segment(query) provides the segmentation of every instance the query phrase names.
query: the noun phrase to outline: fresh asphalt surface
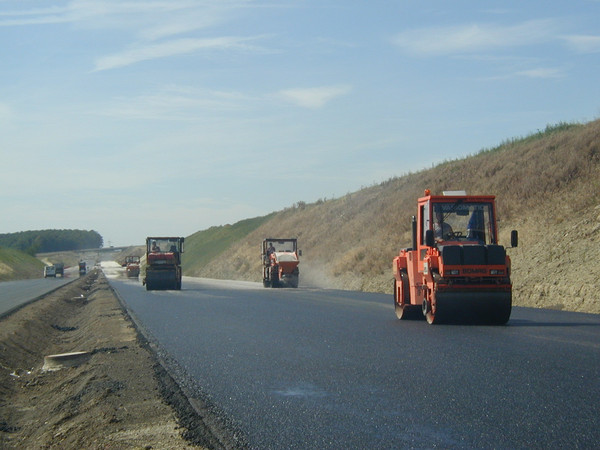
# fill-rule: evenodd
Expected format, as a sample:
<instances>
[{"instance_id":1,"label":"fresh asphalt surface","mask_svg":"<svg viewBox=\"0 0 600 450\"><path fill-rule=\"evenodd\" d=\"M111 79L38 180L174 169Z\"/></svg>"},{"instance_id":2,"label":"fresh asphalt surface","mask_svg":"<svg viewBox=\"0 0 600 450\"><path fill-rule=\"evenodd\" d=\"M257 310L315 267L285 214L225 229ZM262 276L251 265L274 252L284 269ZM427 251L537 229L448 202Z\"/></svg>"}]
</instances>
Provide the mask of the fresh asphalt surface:
<instances>
[{"instance_id":1,"label":"fresh asphalt surface","mask_svg":"<svg viewBox=\"0 0 600 450\"><path fill-rule=\"evenodd\" d=\"M266 289L257 283L184 278L182 291L146 291L139 282L111 277L110 282L154 343L194 380L189 385L195 385L243 431L252 448L274 448L597 448L600 437L600 316L516 307L507 326L429 325L423 321L400 321L395 318L391 295L305 288L291 289Z\"/></svg>"}]
</instances>

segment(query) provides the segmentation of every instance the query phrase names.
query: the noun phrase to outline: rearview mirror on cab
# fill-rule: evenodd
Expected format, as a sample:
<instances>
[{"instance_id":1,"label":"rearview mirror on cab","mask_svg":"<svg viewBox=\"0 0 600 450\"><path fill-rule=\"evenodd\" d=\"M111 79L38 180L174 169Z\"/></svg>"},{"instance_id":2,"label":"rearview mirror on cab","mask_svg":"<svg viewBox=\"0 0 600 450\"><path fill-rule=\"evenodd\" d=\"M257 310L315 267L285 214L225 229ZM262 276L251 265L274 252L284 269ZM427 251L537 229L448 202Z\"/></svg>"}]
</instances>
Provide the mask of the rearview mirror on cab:
<instances>
[{"instance_id":1,"label":"rearview mirror on cab","mask_svg":"<svg viewBox=\"0 0 600 450\"><path fill-rule=\"evenodd\" d=\"M430 247L434 247L435 245L434 233L433 230L426 230L425 235L425 245Z\"/></svg>"},{"instance_id":2,"label":"rearview mirror on cab","mask_svg":"<svg viewBox=\"0 0 600 450\"><path fill-rule=\"evenodd\" d=\"M512 230L511 233L511 247L513 247L513 248L518 246L518 231L516 230Z\"/></svg>"}]
</instances>

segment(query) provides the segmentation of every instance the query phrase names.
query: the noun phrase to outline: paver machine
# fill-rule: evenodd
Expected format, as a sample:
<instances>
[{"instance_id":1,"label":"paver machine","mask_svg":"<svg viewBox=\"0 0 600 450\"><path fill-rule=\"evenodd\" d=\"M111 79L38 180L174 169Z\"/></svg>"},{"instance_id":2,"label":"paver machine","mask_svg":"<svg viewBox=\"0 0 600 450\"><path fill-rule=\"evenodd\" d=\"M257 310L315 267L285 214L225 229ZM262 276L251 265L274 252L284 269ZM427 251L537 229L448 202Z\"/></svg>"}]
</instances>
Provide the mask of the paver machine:
<instances>
[{"instance_id":1,"label":"paver machine","mask_svg":"<svg viewBox=\"0 0 600 450\"><path fill-rule=\"evenodd\" d=\"M184 237L148 237L146 240L146 272L143 281L147 290L180 290L182 277L181 256L183 249Z\"/></svg>"},{"instance_id":2,"label":"paver machine","mask_svg":"<svg viewBox=\"0 0 600 450\"><path fill-rule=\"evenodd\" d=\"M263 240L262 244L261 259L263 263L263 283L264 287L278 287L287 286L297 288L299 281L299 258L302 254L301 250L297 249L297 238L268 238Z\"/></svg>"},{"instance_id":3,"label":"paver machine","mask_svg":"<svg viewBox=\"0 0 600 450\"><path fill-rule=\"evenodd\" d=\"M496 214L495 197L490 195L468 196L465 191L452 191L439 195L431 195L430 190L425 190L424 196L418 199L417 215L412 218L412 248L402 249L397 257L393 258L394 290L394 301L396 314L399 319L425 317L429 324L448 322L465 322L495 324L505 324L510 318L512 302L511 263L505 247L499 244ZM518 246L518 234L514 229L511 233L511 247Z\"/></svg>"}]
</instances>

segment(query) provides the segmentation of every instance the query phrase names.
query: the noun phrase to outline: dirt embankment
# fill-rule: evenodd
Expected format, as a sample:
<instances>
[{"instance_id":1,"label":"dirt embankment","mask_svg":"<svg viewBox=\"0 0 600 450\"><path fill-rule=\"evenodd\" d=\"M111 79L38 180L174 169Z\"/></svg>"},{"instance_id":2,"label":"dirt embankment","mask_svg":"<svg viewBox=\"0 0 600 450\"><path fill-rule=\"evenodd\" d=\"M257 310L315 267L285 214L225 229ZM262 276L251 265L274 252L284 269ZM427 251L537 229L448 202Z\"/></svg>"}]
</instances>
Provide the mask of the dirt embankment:
<instances>
[{"instance_id":1,"label":"dirt embankment","mask_svg":"<svg viewBox=\"0 0 600 450\"><path fill-rule=\"evenodd\" d=\"M86 276L0 320L0 448L154 448L169 449L226 447L208 429L203 418L194 411L173 381L156 361L125 313L101 272L93 271ZM43 369L45 356L81 351L89 352L88 358L76 366L53 370Z\"/></svg>"}]
</instances>

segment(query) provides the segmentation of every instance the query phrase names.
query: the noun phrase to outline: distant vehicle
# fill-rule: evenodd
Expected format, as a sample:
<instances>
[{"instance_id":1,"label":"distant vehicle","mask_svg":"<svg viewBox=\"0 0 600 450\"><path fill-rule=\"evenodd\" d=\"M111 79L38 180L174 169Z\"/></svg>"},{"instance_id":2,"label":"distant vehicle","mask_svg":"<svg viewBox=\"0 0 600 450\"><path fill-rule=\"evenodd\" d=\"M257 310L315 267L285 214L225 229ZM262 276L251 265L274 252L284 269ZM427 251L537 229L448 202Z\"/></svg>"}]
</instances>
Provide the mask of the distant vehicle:
<instances>
[{"instance_id":1,"label":"distant vehicle","mask_svg":"<svg viewBox=\"0 0 600 450\"><path fill-rule=\"evenodd\" d=\"M44 278L51 277L56 277L56 269L54 265L49 265L44 267Z\"/></svg>"},{"instance_id":2,"label":"distant vehicle","mask_svg":"<svg viewBox=\"0 0 600 450\"><path fill-rule=\"evenodd\" d=\"M79 264L79 275L82 276L86 274L87 270L86 264L85 261L80 261Z\"/></svg>"},{"instance_id":3,"label":"distant vehicle","mask_svg":"<svg viewBox=\"0 0 600 450\"><path fill-rule=\"evenodd\" d=\"M59 276L64 277L64 264L62 263L56 263L54 264L56 276L61 275Z\"/></svg>"},{"instance_id":4,"label":"distant vehicle","mask_svg":"<svg viewBox=\"0 0 600 450\"><path fill-rule=\"evenodd\" d=\"M303 253L297 249L297 239L293 238L268 238L263 240L262 247L261 259L263 263L263 287L274 287L289 286L294 288L298 288L299 278L299 271L298 267L299 261L299 257Z\"/></svg>"},{"instance_id":5,"label":"distant vehicle","mask_svg":"<svg viewBox=\"0 0 600 450\"><path fill-rule=\"evenodd\" d=\"M143 282L147 290L180 290L182 277L181 256L183 249L184 237L148 237L146 241L146 274Z\"/></svg>"},{"instance_id":6,"label":"distant vehicle","mask_svg":"<svg viewBox=\"0 0 600 450\"><path fill-rule=\"evenodd\" d=\"M140 271L140 256L127 256L125 262L125 267L126 267L125 271L128 278L135 278L139 277Z\"/></svg>"}]
</instances>

